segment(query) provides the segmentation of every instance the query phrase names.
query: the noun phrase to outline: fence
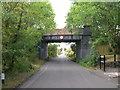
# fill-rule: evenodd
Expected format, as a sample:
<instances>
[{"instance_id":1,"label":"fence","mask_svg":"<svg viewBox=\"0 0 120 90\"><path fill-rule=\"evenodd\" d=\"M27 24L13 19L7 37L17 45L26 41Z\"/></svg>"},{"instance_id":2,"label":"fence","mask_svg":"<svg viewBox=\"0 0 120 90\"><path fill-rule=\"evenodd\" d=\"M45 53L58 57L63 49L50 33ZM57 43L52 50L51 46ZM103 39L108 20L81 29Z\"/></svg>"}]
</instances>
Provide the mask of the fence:
<instances>
[{"instance_id":1,"label":"fence","mask_svg":"<svg viewBox=\"0 0 120 90\"><path fill-rule=\"evenodd\" d=\"M115 71L118 72L118 67L120 67L120 60L118 59L118 55L107 55L101 56L100 54L99 60L100 70L101 68L104 72L108 71L113 72Z\"/></svg>"}]
</instances>

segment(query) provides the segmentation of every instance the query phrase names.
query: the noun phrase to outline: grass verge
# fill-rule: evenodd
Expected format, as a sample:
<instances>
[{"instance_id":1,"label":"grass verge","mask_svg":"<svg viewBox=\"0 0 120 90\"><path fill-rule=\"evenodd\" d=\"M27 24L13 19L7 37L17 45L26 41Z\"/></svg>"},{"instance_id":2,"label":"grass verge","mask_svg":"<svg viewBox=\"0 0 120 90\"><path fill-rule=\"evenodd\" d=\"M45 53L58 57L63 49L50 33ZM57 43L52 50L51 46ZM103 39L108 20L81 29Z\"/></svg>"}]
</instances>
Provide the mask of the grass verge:
<instances>
[{"instance_id":1,"label":"grass verge","mask_svg":"<svg viewBox=\"0 0 120 90\"><path fill-rule=\"evenodd\" d=\"M86 68L95 70L99 69L99 65L95 66L97 67L88 66L84 64L78 64L81 66Z\"/></svg>"},{"instance_id":2,"label":"grass verge","mask_svg":"<svg viewBox=\"0 0 120 90\"><path fill-rule=\"evenodd\" d=\"M16 87L26 80L33 74L39 70L39 68L46 62L43 60L36 60L33 64L34 70L32 70L29 72L16 73L18 72L14 73L16 72L10 72L6 73L5 85L2 86L2 88L15 88Z\"/></svg>"}]
</instances>

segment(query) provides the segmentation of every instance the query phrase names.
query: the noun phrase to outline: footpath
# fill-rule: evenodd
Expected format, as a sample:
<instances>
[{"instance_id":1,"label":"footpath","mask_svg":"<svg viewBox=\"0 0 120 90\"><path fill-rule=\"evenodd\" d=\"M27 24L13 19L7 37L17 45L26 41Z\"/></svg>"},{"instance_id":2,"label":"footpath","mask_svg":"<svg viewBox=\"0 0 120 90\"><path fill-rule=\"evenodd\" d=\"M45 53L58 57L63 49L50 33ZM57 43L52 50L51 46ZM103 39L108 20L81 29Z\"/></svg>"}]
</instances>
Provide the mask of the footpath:
<instances>
[{"instance_id":1,"label":"footpath","mask_svg":"<svg viewBox=\"0 0 120 90\"><path fill-rule=\"evenodd\" d=\"M106 72L103 71L99 69L95 70L90 70L89 68L89 72L92 72L90 73L98 76L102 78L104 78L111 81L115 84L120 88L120 75L119 68L106 68Z\"/></svg>"}]
</instances>

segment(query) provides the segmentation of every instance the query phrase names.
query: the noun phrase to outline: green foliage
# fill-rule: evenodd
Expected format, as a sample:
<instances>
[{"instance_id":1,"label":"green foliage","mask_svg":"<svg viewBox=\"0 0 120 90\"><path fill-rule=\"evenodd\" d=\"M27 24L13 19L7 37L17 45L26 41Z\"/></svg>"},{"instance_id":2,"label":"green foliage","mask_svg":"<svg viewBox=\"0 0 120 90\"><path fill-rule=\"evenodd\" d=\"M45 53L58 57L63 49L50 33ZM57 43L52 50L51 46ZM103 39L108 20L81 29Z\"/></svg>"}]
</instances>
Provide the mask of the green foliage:
<instances>
[{"instance_id":1,"label":"green foliage","mask_svg":"<svg viewBox=\"0 0 120 90\"><path fill-rule=\"evenodd\" d=\"M32 69L33 69L32 65L29 63L31 62L25 59L20 57L21 58L17 58L16 62L15 60L14 71L17 72L28 72Z\"/></svg>"},{"instance_id":2,"label":"green foliage","mask_svg":"<svg viewBox=\"0 0 120 90\"><path fill-rule=\"evenodd\" d=\"M93 67L97 66L98 62L98 55L93 49L88 56L87 56L83 59L77 60L77 63L83 66L88 67Z\"/></svg>"},{"instance_id":3,"label":"green foliage","mask_svg":"<svg viewBox=\"0 0 120 90\"><path fill-rule=\"evenodd\" d=\"M49 59L54 57L57 56L58 51L57 47L59 46L55 44L52 45L51 43L48 47L48 57Z\"/></svg>"},{"instance_id":4,"label":"green foliage","mask_svg":"<svg viewBox=\"0 0 120 90\"><path fill-rule=\"evenodd\" d=\"M68 48L65 52L65 55L71 59L74 59L76 56L74 52L75 51L72 51L71 47L69 50Z\"/></svg>"},{"instance_id":5,"label":"green foliage","mask_svg":"<svg viewBox=\"0 0 120 90\"><path fill-rule=\"evenodd\" d=\"M76 49L76 44L71 44L71 48L75 55Z\"/></svg>"},{"instance_id":6,"label":"green foliage","mask_svg":"<svg viewBox=\"0 0 120 90\"><path fill-rule=\"evenodd\" d=\"M54 29L55 27L54 17L55 15L53 12L51 5L49 2L36 2L38 3L32 2L29 3L25 2L6 2L2 3L3 10L2 15L2 29L3 43L2 41L3 47L2 53L3 57L2 64L5 71L10 70L14 70L19 72L30 71L28 70L32 69L32 60L30 59L35 59L32 57L37 57L38 52L37 52L39 47L38 44L42 39L42 35L47 32Z\"/></svg>"},{"instance_id":7,"label":"green foliage","mask_svg":"<svg viewBox=\"0 0 120 90\"><path fill-rule=\"evenodd\" d=\"M70 48L71 46L71 48L66 50L65 53L66 56L73 60L76 58L76 44L71 44Z\"/></svg>"},{"instance_id":8,"label":"green foliage","mask_svg":"<svg viewBox=\"0 0 120 90\"><path fill-rule=\"evenodd\" d=\"M60 49L57 49L57 55L61 55L62 53Z\"/></svg>"},{"instance_id":9,"label":"green foliage","mask_svg":"<svg viewBox=\"0 0 120 90\"><path fill-rule=\"evenodd\" d=\"M93 47L95 47L100 44L104 42L109 43L111 43L111 48L115 50L115 53L120 53L120 52L117 51L120 51L120 43L118 39L119 37L120 39L120 29L116 29L116 26L119 25L118 18L120 7L120 3L116 2L73 2L73 6L71 7L70 11L67 16L66 23L67 23L66 27L70 30L79 30L77 29L83 25L89 25L91 26L92 34L92 41Z\"/></svg>"},{"instance_id":10,"label":"green foliage","mask_svg":"<svg viewBox=\"0 0 120 90\"><path fill-rule=\"evenodd\" d=\"M96 52L100 54L101 55L113 55L113 51L112 50L108 44L104 44L102 45L103 44L99 45L96 47Z\"/></svg>"}]
</instances>

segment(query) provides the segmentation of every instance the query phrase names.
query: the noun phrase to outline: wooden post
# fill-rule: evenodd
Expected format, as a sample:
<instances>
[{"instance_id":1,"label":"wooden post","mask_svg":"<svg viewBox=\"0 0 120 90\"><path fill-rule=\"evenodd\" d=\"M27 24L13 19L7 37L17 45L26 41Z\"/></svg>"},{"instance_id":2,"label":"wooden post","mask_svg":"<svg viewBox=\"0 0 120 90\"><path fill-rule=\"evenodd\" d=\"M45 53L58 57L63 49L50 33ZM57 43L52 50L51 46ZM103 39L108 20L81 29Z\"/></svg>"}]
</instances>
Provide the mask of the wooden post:
<instances>
[{"instance_id":1,"label":"wooden post","mask_svg":"<svg viewBox=\"0 0 120 90\"><path fill-rule=\"evenodd\" d=\"M105 65L106 65L105 58L105 54L104 57L104 72L106 71L105 68L106 68Z\"/></svg>"},{"instance_id":2,"label":"wooden post","mask_svg":"<svg viewBox=\"0 0 120 90\"><path fill-rule=\"evenodd\" d=\"M100 70L101 68L101 54L99 58L100 66Z\"/></svg>"},{"instance_id":3,"label":"wooden post","mask_svg":"<svg viewBox=\"0 0 120 90\"><path fill-rule=\"evenodd\" d=\"M114 55L114 68L116 68L116 55Z\"/></svg>"}]
</instances>

